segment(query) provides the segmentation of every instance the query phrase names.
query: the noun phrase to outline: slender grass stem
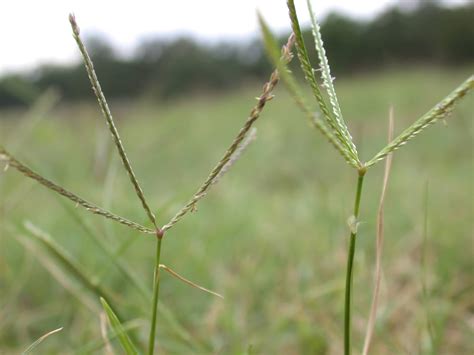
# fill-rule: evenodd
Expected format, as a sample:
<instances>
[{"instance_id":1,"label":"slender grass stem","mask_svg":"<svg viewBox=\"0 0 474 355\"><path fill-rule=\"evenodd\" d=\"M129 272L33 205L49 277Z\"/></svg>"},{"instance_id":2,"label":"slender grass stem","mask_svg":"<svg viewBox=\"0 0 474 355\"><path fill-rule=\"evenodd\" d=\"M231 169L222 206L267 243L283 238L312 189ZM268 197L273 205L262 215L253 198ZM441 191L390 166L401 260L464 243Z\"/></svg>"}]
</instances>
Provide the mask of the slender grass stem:
<instances>
[{"instance_id":1,"label":"slender grass stem","mask_svg":"<svg viewBox=\"0 0 474 355\"><path fill-rule=\"evenodd\" d=\"M155 343L156 329L157 309L159 296L160 276L160 262L161 250L162 238L163 236L161 230L158 234L157 243L155 263L154 278L153 291L152 314L150 333L149 337L149 341L148 354L153 355L154 351ZM161 235L159 234L161 231Z\"/></svg>"},{"instance_id":2,"label":"slender grass stem","mask_svg":"<svg viewBox=\"0 0 474 355\"><path fill-rule=\"evenodd\" d=\"M353 273L353 265L355 250L357 230L357 220L359 213L360 202L364 178L366 171L365 169L360 169L359 172L357 188L354 205L354 212L350 227L351 231L350 237L346 275L345 293L344 316L344 355L351 355L351 305L352 301L351 296Z\"/></svg>"}]
</instances>

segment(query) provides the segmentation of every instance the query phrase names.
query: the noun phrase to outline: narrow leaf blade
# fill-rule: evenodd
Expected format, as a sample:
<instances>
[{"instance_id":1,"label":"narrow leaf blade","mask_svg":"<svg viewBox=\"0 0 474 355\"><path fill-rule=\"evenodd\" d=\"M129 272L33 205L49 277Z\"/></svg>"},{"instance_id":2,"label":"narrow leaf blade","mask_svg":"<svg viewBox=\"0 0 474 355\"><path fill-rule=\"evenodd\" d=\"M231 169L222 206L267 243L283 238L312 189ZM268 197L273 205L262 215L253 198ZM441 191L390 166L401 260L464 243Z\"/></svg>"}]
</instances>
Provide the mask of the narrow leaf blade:
<instances>
[{"instance_id":1,"label":"narrow leaf blade","mask_svg":"<svg viewBox=\"0 0 474 355\"><path fill-rule=\"evenodd\" d=\"M139 354L135 346L127 334L127 332L123 326L119 319L104 298L101 297L100 300L104 310L106 312L109 323L115 334L117 334L119 342L120 342L123 348L127 354Z\"/></svg>"}]
</instances>

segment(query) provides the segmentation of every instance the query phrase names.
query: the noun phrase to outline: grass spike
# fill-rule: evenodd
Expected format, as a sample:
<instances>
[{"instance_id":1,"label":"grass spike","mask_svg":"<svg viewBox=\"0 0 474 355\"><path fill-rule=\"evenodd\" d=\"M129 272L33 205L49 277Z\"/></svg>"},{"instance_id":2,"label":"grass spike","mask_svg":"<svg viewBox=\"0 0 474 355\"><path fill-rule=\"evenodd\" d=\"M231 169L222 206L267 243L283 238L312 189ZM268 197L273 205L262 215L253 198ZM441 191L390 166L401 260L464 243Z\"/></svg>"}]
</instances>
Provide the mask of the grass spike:
<instances>
[{"instance_id":1,"label":"grass spike","mask_svg":"<svg viewBox=\"0 0 474 355\"><path fill-rule=\"evenodd\" d=\"M83 58L87 73L91 83L93 91L97 98L99 105L104 116L123 164L129 176L131 182L140 201L150 220L157 230L156 220L146 200L142 189L133 170L124 148L118 131L116 127L110 110L94 69L94 66L85 46L80 37L80 30L75 19L74 15L70 14L69 19L73 32L73 36L78 46Z\"/></svg>"},{"instance_id":2,"label":"grass spike","mask_svg":"<svg viewBox=\"0 0 474 355\"><path fill-rule=\"evenodd\" d=\"M24 175L36 181L49 189L54 191L81 206L90 212L112 220L122 224L146 234L155 234L155 230L147 228L135 222L133 222L103 209L87 201L37 173L11 155L10 153L0 146L0 161L6 162L6 167L10 167L14 168Z\"/></svg>"},{"instance_id":3,"label":"grass spike","mask_svg":"<svg viewBox=\"0 0 474 355\"><path fill-rule=\"evenodd\" d=\"M205 181L181 210L177 212L173 218L165 225L160 229L164 232L171 228L185 215L190 211L194 209L198 201L207 194L208 190L212 186L216 179L222 176L221 172L232 158L241 145L244 140L247 136L254 123L260 116L267 102L273 98L272 92L278 83L280 78L278 69L275 69L270 76L269 81L264 84L262 93L258 98L258 103L251 111L244 125L240 130L227 150L224 155L211 172ZM289 48L292 44L291 35L288 42L283 48L284 55L287 54L286 61L292 60L289 51L284 48Z\"/></svg>"},{"instance_id":4,"label":"grass spike","mask_svg":"<svg viewBox=\"0 0 474 355\"><path fill-rule=\"evenodd\" d=\"M102 296L100 301L107 316L109 323L111 327L117 335L120 343L125 351L126 351L127 355L138 355L138 352L135 346L127 334L127 332L124 328L121 322L117 316L107 302Z\"/></svg>"},{"instance_id":5,"label":"grass spike","mask_svg":"<svg viewBox=\"0 0 474 355\"><path fill-rule=\"evenodd\" d=\"M316 49L320 64L320 70L324 85L329 97L335 119L340 131L348 143L348 147L350 150L353 157L358 157L358 153L347 126L344 121L337 97L332 78L330 68L323 43L322 37L320 31L320 27L317 21L311 5L311 0L307 0L307 4L310 15L312 26L312 31Z\"/></svg>"},{"instance_id":6,"label":"grass spike","mask_svg":"<svg viewBox=\"0 0 474 355\"><path fill-rule=\"evenodd\" d=\"M359 162L358 157L351 150L351 143L343 134L337 122L331 114L321 92L319 85L316 79L314 71L311 65L308 53L305 45L295 7L293 0L288 0L287 3L288 9L293 31L296 39L296 51L306 80L310 86L313 94L324 117L333 132L332 133L339 142L342 149L346 150L346 154L350 156L355 161Z\"/></svg>"},{"instance_id":7,"label":"grass spike","mask_svg":"<svg viewBox=\"0 0 474 355\"><path fill-rule=\"evenodd\" d=\"M393 140L370 160L365 165L366 167L370 167L379 161L384 159L387 155L404 145L431 124L435 123L435 122L448 116L454 107L468 92L474 88L474 75L472 75L441 101L437 104L409 127L402 132L398 137Z\"/></svg>"},{"instance_id":8,"label":"grass spike","mask_svg":"<svg viewBox=\"0 0 474 355\"><path fill-rule=\"evenodd\" d=\"M218 183L225 173L227 173L230 169L237 161L247 148L257 137L257 130L254 126L249 132L245 138L233 154L227 163L223 167L220 172L213 181L212 184Z\"/></svg>"},{"instance_id":9,"label":"grass spike","mask_svg":"<svg viewBox=\"0 0 474 355\"><path fill-rule=\"evenodd\" d=\"M267 53L274 65L278 69L282 81L284 81L287 89L296 103L305 114L309 121L310 125L320 131L323 135L343 157L347 163L355 168L359 168L359 162L349 155L347 149L344 149L323 120L311 109L302 96L300 87L285 62L281 60L276 39L270 30L269 27L259 12L258 17L260 26L263 36L264 43ZM292 54L288 48L286 48L287 56L292 56ZM293 33L293 42L295 37Z\"/></svg>"}]
</instances>

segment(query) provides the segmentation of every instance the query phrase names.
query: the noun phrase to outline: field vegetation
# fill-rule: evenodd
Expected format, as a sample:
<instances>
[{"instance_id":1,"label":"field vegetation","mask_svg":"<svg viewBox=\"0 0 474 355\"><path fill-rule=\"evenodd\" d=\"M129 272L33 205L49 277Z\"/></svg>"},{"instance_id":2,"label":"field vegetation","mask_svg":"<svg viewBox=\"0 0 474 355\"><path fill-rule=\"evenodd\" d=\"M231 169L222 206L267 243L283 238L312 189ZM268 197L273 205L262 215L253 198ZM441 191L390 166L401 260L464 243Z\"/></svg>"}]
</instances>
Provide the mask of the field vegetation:
<instances>
[{"instance_id":1,"label":"field vegetation","mask_svg":"<svg viewBox=\"0 0 474 355\"><path fill-rule=\"evenodd\" d=\"M162 353L283 354L342 354L343 335L342 325L348 225L354 193L353 176L335 151L310 128L282 86L257 124L257 139L246 149L242 158L191 215L166 235L166 251L162 256L162 263L197 283L223 294L224 300L202 293L163 273L158 320L158 346ZM460 103L445 125L437 124L396 154L385 205L385 242L381 296L372 349L374 354L411 353L444 353L467 354L474 351L472 333L473 283L472 221L473 217L473 96ZM37 237L49 238L70 256L92 284L106 291L136 337L146 342L155 252L148 239L124 227L89 214L9 168L0 174L0 353L18 353L42 335L60 327L64 329L37 346L44 353L102 352L109 345L104 340L100 301L76 274L62 265ZM260 86L250 84L229 93L183 97L159 104L147 98L114 101L110 103L128 153L149 201L160 208L153 211L160 221L168 221L205 178L247 116ZM12 109L1 111L0 141L32 168L91 201L146 225L147 221L122 168L95 102L63 103L47 91L27 110ZM474 72L471 65L446 70L434 66L396 68L337 78L338 98L361 157L370 158L385 145L389 104L394 106L395 133L406 127ZM361 350L372 293L377 205L382 182L383 166L379 165L367 176L356 252L353 297L353 347Z\"/></svg>"}]
</instances>

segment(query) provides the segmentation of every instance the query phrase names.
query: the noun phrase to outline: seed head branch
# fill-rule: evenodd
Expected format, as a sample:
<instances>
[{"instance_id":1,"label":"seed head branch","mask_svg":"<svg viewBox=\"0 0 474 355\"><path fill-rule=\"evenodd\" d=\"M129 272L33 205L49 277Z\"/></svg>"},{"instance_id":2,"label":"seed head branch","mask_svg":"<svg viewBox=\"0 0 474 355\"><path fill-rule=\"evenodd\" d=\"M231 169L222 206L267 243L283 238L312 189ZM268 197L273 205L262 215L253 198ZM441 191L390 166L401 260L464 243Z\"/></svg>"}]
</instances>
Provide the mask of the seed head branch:
<instances>
[{"instance_id":1,"label":"seed head branch","mask_svg":"<svg viewBox=\"0 0 474 355\"><path fill-rule=\"evenodd\" d=\"M83 58L86 70L93 89L94 93L97 98L99 105L104 116L123 164L129 176L130 180L141 203L148 216L149 219L157 229L157 226L155 217L147 203L142 189L138 181L127 156L107 102L102 90L96 74L94 68L92 61L87 51L85 46L80 37L80 30L77 24L75 17L71 14L69 18L73 33L73 36L76 41Z\"/></svg>"},{"instance_id":2,"label":"seed head branch","mask_svg":"<svg viewBox=\"0 0 474 355\"><path fill-rule=\"evenodd\" d=\"M40 175L19 161L4 149L0 146L0 161L6 162L7 167L11 167L22 173L24 175L38 182L49 189L54 191L83 207L90 212L115 221L146 234L154 234L155 230L147 228L137 223L128 220L103 209L87 201L82 198Z\"/></svg>"},{"instance_id":3,"label":"seed head branch","mask_svg":"<svg viewBox=\"0 0 474 355\"><path fill-rule=\"evenodd\" d=\"M370 167L379 161L384 159L390 153L398 149L405 144L428 126L449 115L454 107L468 92L474 88L474 75L466 80L459 86L455 90L416 121L412 125L406 129L396 138L378 153L368 162L366 163L366 167Z\"/></svg>"},{"instance_id":4,"label":"seed head branch","mask_svg":"<svg viewBox=\"0 0 474 355\"><path fill-rule=\"evenodd\" d=\"M278 83L280 78L278 69L275 69L272 73L268 82L264 84L262 94L259 96L257 105L251 110L250 114L245 123L224 155L211 172L206 180L199 188L190 200L186 204L167 224L162 227L163 232L174 226L181 218L194 208L199 200L206 195L208 190L216 179L220 176L221 172L229 162L236 151L239 147L254 123L258 119L266 104L269 101L273 98L272 92ZM281 49L282 58L285 62L289 62L291 59L291 48L294 43L294 36L290 36L287 43Z\"/></svg>"}]
</instances>

